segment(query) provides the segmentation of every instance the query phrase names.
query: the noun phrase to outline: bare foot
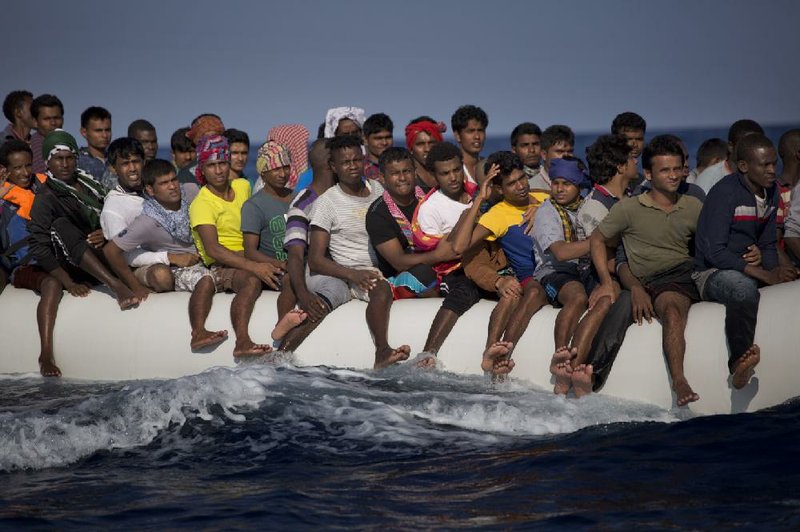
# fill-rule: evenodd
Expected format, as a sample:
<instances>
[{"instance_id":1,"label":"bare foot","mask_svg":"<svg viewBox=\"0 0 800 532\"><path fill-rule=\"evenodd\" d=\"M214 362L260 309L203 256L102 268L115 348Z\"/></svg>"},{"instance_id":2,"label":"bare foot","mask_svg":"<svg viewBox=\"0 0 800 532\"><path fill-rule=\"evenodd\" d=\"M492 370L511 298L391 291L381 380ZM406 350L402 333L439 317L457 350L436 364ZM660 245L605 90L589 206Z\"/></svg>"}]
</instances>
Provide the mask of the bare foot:
<instances>
[{"instance_id":1,"label":"bare foot","mask_svg":"<svg viewBox=\"0 0 800 532\"><path fill-rule=\"evenodd\" d=\"M409 358L410 354L410 346L406 345L402 345L395 349L388 346L382 349L376 350L374 369L381 369L405 360Z\"/></svg>"},{"instance_id":2,"label":"bare foot","mask_svg":"<svg viewBox=\"0 0 800 532\"><path fill-rule=\"evenodd\" d=\"M682 379L675 380L672 387L677 397L677 406L681 407L700 399L699 395L695 393L685 378L680 378Z\"/></svg>"},{"instance_id":3,"label":"bare foot","mask_svg":"<svg viewBox=\"0 0 800 532\"><path fill-rule=\"evenodd\" d=\"M135 296L131 290L124 285L120 284L120 286L115 289L116 298L119 306L121 310L126 310L137 306L141 301Z\"/></svg>"},{"instance_id":4,"label":"bare foot","mask_svg":"<svg viewBox=\"0 0 800 532\"><path fill-rule=\"evenodd\" d=\"M40 357L39 362L41 375L45 377L61 377L62 374L60 369L56 365L52 357L48 357L44 358Z\"/></svg>"},{"instance_id":5,"label":"bare foot","mask_svg":"<svg viewBox=\"0 0 800 532\"><path fill-rule=\"evenodd\" d=\"M228 336L228 330L214 331L210 331L203 329L197 333L192 332L190 346L193 351L216 345L226 340Z\"/></svg>"},{"instance_id":6,"label":"bare foot","mask_svg":"<svg viewBox=\"0 0 800 532\"><path fill-rule=\"evenodd\" d=\"M513 348L513 342L508 342L500 341L494 343L485 349L482 356L481 369L485 372L491 372L495 374L507 374L513 369L514 363L508 358Z\"/></svg>"},{"instance_id":7,"label":"bare foot","mask_svg":"<svg viewBox=\"0 0 800 532\"><path fill-rule=\"evenodd\" d=\"M304 321L308 316L308 314L300 309L293 309L282 317L275 326L271 334L272 339L276 341L281 340L289 331L297 326Z\"/></svg>"},{"instance_id":8,"label":"bare foot","mask_svg":"<svg viewBox=\"0 0 800 532\"><path fill-rule=\"evenodd\" d=\"M236 358L251 357L255 357L262 356L273 351L270 346L263 344L256 344L251 341L240 343L238 340L233 352L233 356Z\"/></svg>"},{"instance_id":9,"label":"bare foot","mask_svg":"<svg viewBox=\"0 0 800 532\"><path fill-rule=\"evenodd\" d=\"M570 362L572 355L568 347L562 346L557 349L553 355L550 367L550 372L555 376L556 382L554 388L554 393L559 394L566 395L570 389L572 369Z\"/></svg>"},{"instance_id":10,"label":"bare foot","mask_svg":"<svg viewBox=\"0 0 800 532\"><path fill-rule=\"evenodd\" d=\"M760 347L754 343L736 362L733 374L732 383L735 389L740 389L746 386L754 374L754 368L760 361Z\"/></svg>"},{"instance_id":11,"label":"bare foot","mask_svg":"<svg viewBox=\"0 0 800 532\"><path fill-rule=\"evenodd\" d=\"M573 370L571 378L571 383L576 397L579 398L592 393L592 384L593 366L590 364L580 364Z\"/></svg>"},{"instance_id":12,"label":"bare foot","mask_svg":"<svg viewBox=\"0 0 800 532\"><path fill-rule=\"evenodd\" d=\"M422 369L428 370L429 369L435 369L437 364L437 358L434 353L426 352L421 352L416 358L416 367Z\"/></svg>"}]
</instances>

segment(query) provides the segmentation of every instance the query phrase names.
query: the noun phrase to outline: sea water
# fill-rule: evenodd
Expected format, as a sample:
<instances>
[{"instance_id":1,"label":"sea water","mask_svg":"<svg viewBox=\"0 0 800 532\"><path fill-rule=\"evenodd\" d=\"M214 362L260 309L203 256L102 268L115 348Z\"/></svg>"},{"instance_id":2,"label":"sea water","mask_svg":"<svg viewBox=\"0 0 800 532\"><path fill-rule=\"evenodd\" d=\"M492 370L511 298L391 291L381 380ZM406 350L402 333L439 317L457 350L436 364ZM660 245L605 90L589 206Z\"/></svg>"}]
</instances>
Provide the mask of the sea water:
<instances>
[{"instance_id":1,"label":"sea water","mask_svg":"<svg viewBox=\"0 0 800 532\"><path fill-rule=\"evenodd\" d=\"M709 528L733 526L797 529L800 524L800 404L797 400L760 413L692 418L688 409L670 411L598 395L570 400L516 381L493 385L482 378L398 368L378 373L319 367L251 365L216 369L174 380L99 383L47 380L31 375L0 377L0 527L85 528L267 527L274 528L430 528L562 526L573 528Z\"/></svg>"}]
</instances>

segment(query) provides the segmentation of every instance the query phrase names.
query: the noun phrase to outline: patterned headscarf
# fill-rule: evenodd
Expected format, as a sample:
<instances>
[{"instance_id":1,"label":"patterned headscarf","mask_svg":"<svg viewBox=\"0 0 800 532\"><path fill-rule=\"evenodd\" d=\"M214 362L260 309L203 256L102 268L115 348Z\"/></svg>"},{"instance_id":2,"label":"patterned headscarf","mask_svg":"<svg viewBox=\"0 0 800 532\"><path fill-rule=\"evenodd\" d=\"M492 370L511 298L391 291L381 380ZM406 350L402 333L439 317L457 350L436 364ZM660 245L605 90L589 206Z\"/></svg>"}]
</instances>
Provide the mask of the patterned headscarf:
<instances>
[{"instance_id":1,"label":"patterned headscarf","mask_svg":"<svg viewBox=\"0 0 800 532\"><path fill-rule=\"evenodd\" d=\"M292 167L292 158L288 149L282 145L274 141L270 140L263 144L259 149L257 153L256 164L256 169L259 175L266 170L272 170L286 166Z\"/></svg>"},{"instance_id":2,"label":"patterned headscarf","mask_svg":"<svg viewBox=\"0 0 800 532\"><path fill-rule=\"evenodd\" d=\"M333 138L340 121L343 119L347 119L351 120L357 124L360 129L362 127L365 119L365 112L363 109L356 107L336 107L328 110L326 115L325 124L325 138Z\"/></svg>"},{"instance_id":3,"label":"patterned headscarf","mask_svg":"<svg viewBox=\"0 0 800 532\"><path fill-rule=\"evenodd\" d=\"M435 123L426 120L410 124L405 128L406 144L408 149L412 150L416 136L421 132L425 132L431 136L437 142L443 142L443 134L447 129L446 125L442 122Z\"/></svg>"},{"instance_id":4,"label":"patterned headscarf","mask_svg":"<svg viewBox=\"0 0 800 532\"><path fill-rule=\"evenodd\" d=\"M77 156L78 152L78 148L77 143L74 137L62 129L56 129L48 134L44 140L42 146L42 156L46 163L56 152L64 150L70 151Z\"/></svg>"},{"instance_id":5,"label":"patterned headscarf","mask_svg":"<svg viewBox=\"0 0 800 532\"><path fill-rule=\"evenodd\" d=\"M196 146L202 137L213 135L221 135L224 133L225 129L224 125L220 118L212 115L202 115L196 119L186 135Z\"/></svg>"},{"instance_id":6,"label":"patterned headscarf","mask_svg":"<svg viewBox=\"0 0 800 532\"><path fill-rule=\"evenodd\" d=\"M291 173L286 186L292 189L296 186L299 175L303 174L308 168L308 149L309 133L305 126L298 124L292 124L290 125L282 125L274 127L269 130L267 138L284 146L288 149L291 155Z\"/></svg>"},{"instance_id":7,"label":"patterned headscarf","mask_svg":"<svg viewBox=\"0 0 800 532\"><path fill-rule=\"evenodd\" d=\"M206 163L213 161L230 161L230 154L228 141L221 135L202 136L196 144L197 164L195 171L195 175L198 181L203 184L205 183L202 173L203 168Z\"/></svg>"}]
</instances>

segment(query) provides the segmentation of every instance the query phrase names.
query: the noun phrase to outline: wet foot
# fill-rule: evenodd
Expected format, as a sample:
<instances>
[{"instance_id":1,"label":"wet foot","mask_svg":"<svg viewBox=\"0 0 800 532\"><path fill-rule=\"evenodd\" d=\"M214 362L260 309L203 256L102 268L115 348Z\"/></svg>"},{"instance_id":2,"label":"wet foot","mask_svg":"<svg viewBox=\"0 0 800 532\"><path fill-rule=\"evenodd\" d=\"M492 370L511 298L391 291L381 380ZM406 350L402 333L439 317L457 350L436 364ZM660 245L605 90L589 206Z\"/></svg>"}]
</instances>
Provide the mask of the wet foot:
<instances>
[{"instance_id":1,"label":"wet foot","mask_svg":"<svg viewBox=\"0 0 800 532\"><path fill-rule=\"evenodd\" d=\"M307 313L299 309L293 309L282 317L275 326L271 334L272 339L276 341L281 340L291 330L307 319L308 315Z\"/></svg>"},{"instance_id":2,"label":"wet foot","mask_svg":"<svg viewBox=\"0 0 800 532\"><path fill-rule=\"evenodd\" d=\"M428 370L429 369L435 369L437 364L437 356L433 353L427 352L423 352L416 356L416 367L422 369Z\"/></svg>"},{"instance_id":3,"label":"wet foot","mask_svg":"<svg viewBox=\"0 0 800 532\"><path fill-rule=\"evenodd\" d=\"M40 356L39 362L41 375L45 377L61 377L62 374L60 369L56 365L52 357L42 358Z\"/></svg>"},{"instance_id":4,"label":"wet foot","mask_svg":"<svg viewBox=\"0 0 800 532\"><path fill-rule=\"evenodd\" d=\"M676 395L677 399L676 403L679 408L693 402L699 400L699 394L695 393L685 378L680 378L682 379L674 380L672 388Z\"/></svg>"},{"instance_id":5,"label":"wet foot","mask_svg":"<svg viewBox=\"0 0 800 532\"><path fill-rule=\"evenodd\" d=\"M486 348L482 356L481 369L485 372L490 372L496 375L501 375L508 374L516 364L509 357L513 347L513 343L501 341L493 344Z\"/></svg>"},{"instance_id":6,"label":"wet foot","mask_svg":"<svg viewBox=\"0 0 800 532\"><path fill-rule=\"evenodd\" d=\"M406 345L402 345L395 349L388 346L382 349L376 350L374 369L381 369L408 359L410 355L410 346Z\"/></svg>"},{"instance_id":7,"label":"wet foot","mask_svg":"<svg viewBox=\"0 0 800 532\"><path fill-rule=\"evenodd\" d=\"M556 382L554 388L554 393L559 394L566 395L571 387L571 380L572 368L570 362L572 355L568 347L564 346L557 349L553 355L550 367L550 371L555 377Z\"/></svg>"},{"instance_id":8,"label":"wet foot","mask_svg":"<svg viewBox=\"0 0 800 532\"><path fill-rule=\"evenodd\" d=\"M197 333L192 332L190 346L193 351L199 350L205 348L216 345L224 341L228 338L228 330L214 331L209 331L204 329Z\"/></svg>"},{"instance_id":9,"label":"wet foot","mask_svg":"<svg viewBox=\"0 0 800 532\"><path fill-rule=\"evenodd\" d=\"M576 397L579 398L589 394L592 392L592 384L593 366L590 364L580 364L572 371L571 381L572 387Z\"/></svg>"},{"instance_id":10,"label":"wet foot","mask_svg":"<svg viewBox=\"0 0 800 532\"><path fill-rule=\"evenodd\" d=\"M739 358L735 365L732 377L732 384L735 389L740 389L746 386L754 374L754 368L760 361L760 347L754 344Z\"/></svg>"},{"instance_id":11,"label":"wet foot","mask_svg":"<svg viewBox=\"0 0 800 532\"><path fill-rule=\"evenodd\" d=\"M237 342L232 355L236 358L255 357L266 355L273 350L270 346L263 344L256 344L249 340L245 342Z\"/></svg>"}]
</instances>

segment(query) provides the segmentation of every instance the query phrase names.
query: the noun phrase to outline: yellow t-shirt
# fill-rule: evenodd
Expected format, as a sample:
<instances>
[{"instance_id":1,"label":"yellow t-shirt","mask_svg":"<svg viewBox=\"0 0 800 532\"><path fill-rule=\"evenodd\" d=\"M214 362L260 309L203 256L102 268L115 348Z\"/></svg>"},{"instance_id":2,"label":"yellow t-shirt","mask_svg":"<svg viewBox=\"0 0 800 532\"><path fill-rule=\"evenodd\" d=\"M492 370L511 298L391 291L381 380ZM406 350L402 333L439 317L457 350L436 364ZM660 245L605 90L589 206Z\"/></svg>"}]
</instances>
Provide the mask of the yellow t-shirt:
<instances>
[{"instance_id":1,"label":"yellow t-shirt","mask_svg":"<svg viewBox=\"0 0 800 532\"><path fill-rule=\"evenodd\" d=\"M194 242L204 263L210 265L215 262L206 253L199 235L195 228L200 225L214 225L217 230L219 243L226 248L235 252L243 252L243 235L241 231L241 213L242 205L249 199L251 192L251 187L247 179L237 178L230 183L234 193L233 201L226 201L212 193L204 185L189 207L189 215Z\"/></svg>"},{"instance_id":2,"label":"yellow t-shirt","mask_svg":"<svg viewBox=\"0 0 800 532\"><path fill-rule=\"evenodd\" d=\"M550 197L550 194L542 191L529 192L532 201L532 205L521 207L515 206L505 201L501 201L480 217L478 223L490 231L490 235L486 237L486 241L493 241L502 238L507 232L510 227L520 225L522 221L522 216L533 206L537 208L543 202Z\"/></svg>"}]
</instances>

